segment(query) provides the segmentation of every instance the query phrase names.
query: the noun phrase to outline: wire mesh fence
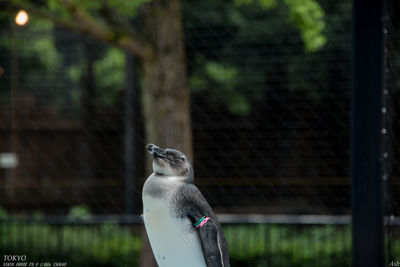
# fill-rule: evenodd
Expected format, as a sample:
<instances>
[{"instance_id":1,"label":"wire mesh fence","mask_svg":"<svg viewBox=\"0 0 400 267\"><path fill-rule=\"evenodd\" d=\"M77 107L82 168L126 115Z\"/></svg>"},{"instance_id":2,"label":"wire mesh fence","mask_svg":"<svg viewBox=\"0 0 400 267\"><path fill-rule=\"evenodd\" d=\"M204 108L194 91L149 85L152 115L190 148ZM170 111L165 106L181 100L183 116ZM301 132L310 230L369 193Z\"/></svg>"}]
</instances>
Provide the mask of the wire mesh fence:
<instances>
[{"instance_id":1,"label":"wire mesh fence","mask_svg":"<svg viewBox=\"0 0 400 267\"><path fill-rule=\"evenodd\" d=\"M192 122L194 141L194 163L197 183L211 203L220 212L339 214L349 213L349 85L350 3L345 1L339 7L325 3L327 44L316 52L307 52L298 32L290 22L278 19L284 12L282 7L267 11L248 7L236 10L242 22L235 21L234 14L224 11L213 19L204 20L203 16L211 16L220 4L193 1L184 5L184 23L188 73L192 104ZM3 27L4 41L2 57L5 72L2 77L2 151L16 153L19 165L13 169L2 169L2 204L13 210L40 210L52 214L63 214L73 205L86 204L96 213L124 213L124 144L125 128L124 93L126 77L126 58L123 52L82 36L78 36L38 19L25 28ZM136 162L131 163L139 168L135 174L139 193L146 174L143 168L144 147L143 134L139 132ZM140 194L136 194L136 203L140 203Z\"/></svg>"},{"instance_id":2,"label":"wire mesh fence","mask_svg":"<svg viewBox=\"0 0 400 267\"><path fill-rule=\"evenodd\" d=\"M238 26L234 22L202 20L203 14L207 14L208 3L197 3L194 23L186 25L186 38L192 95L193 127L195 142L195 164L199 184L218 207L227 208L232 212L243 211L278 213L347 213L349 209L349 165L349 67L350 21L349 6L342 7L326 6L327 13L331 12L326 21L337 19L340 13L340 23L343 27L327 22L328 44L318 53L306 53L302 41L289 25L284 26L272 18L279 16L281 11L277 10L266 16L261 17L262 10L244 11L242 15L245 22ZM228 81L217 78L220 71ZM228 80L229 75L234 76L234 81Z\"/></svg>"},{"instance_id":3,"label":"wire mesh fence","mask_svg":"<svg viewBox=\"0 0 400 267\"><path fill-rule=\"evenodd\" d=\"M186 61L191 100L191 115L194 144L195 183L218 214L348 215L350 211L350 52L351 2L346 0L337 2L319 1L324 13L324 35L326 42L318 51L308 51L296 25L288 19L288 9L280 2L273 8L263 9L254 5L235 5L229 1L194 1L184 1L183 9ZM135 141L137 145L133 159L135 188L134 195L126 189L126 122L125 95L126 81L132 78L131 59L122 51L86 37L69 32L46 21L33 18L26 28L15 27L7 12L0 16L0 150L0 205L4 220L0 227L0 251L4 254L26 253L34 262L40 260L69 262L73 266L138 266L141 227L134 218L120 216L116 223L107 217L94 222L68 220L67 215L78 207L94 216L126 214L126 198L134 198L133 217L141 214L141 188L147 175L145 167L144 121L139 111L135 110ZM323 225L296 223L289 225L280 223L236 224L225 220L224 227L233 266L281 266L289 261L291 266L351 266L351 239L349 223L330 223ZM397 82L399 24L394 12L400 8L392 1L389 15L390 35L387 47L390 51L389 123L390 159L390 214L398 215L397 187L398 171ZM400 247L394 225L390 229L390 245L392 256L399 252ZM10 215L24 216L37 218L31 222L10 220ZM42 218L55 215L65 217L57 223ZM140 85L140 69L136 68L136 84Z\"/></svg>"}]
</instances>

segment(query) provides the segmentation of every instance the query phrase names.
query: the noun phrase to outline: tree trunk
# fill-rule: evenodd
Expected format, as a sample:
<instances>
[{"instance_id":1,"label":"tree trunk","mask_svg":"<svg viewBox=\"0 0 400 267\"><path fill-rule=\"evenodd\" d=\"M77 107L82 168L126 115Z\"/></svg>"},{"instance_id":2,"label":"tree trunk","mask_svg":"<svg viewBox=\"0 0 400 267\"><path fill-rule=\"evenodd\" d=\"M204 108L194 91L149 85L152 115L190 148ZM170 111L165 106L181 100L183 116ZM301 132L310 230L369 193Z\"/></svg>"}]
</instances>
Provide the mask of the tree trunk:
<instances>
[{"instance_id":1,"label":"tree trunk","mask_svg":"<svg viewBox=\"0 0 400 267\"><path fill-rule=\"evenodd\" d=\"M154 58L143 62L144 75L142 97L144 109L146 133L147 141L162 147L172 147L182 151L192 158L192 145L190 115L190 101L186 78L185 57L183 41L183 31L181 17L180 0L172 0L170 1L159 1L154 4L152 11L153 15L149 24L152 30L154 41Z\"/></svg>"},{"instance_id":2,"label":"tree trunk","mask_svg":"<svg viewBox=\"0 0 400 267\"><path fill-rule=\"evenodd\" d=\"M187 88L185 58L183 38L183 30L181 16L180 0L160 1L153 1L146 17L146 25L149 29L154 46L154 57L150 60L143 61L143 78L142 95L143 111L145 124L146 142L155 144L161 147L166 147L175 148L185 153L189 158L193 159L192 146L192 134L190 116L190 96ZM144 242L142 252L141 267L157 266L153 257L151 265L148 256L152 257L151 249L148 244L148 242ZM149 156L146 172L147 175L151 173L151 161Z\"/></svg>"}]
</instances>

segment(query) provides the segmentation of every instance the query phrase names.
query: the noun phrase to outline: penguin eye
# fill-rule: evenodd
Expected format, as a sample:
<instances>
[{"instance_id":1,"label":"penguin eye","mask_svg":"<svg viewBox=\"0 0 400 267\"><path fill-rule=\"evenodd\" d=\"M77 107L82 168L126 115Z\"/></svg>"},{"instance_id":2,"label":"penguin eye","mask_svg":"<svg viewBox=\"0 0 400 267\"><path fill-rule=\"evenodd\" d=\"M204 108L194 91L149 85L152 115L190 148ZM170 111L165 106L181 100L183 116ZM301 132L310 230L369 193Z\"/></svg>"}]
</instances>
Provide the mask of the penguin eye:
<instances>
[{"instance_id":1,"label":"penguin eye","mask_svg":"<svg viewBox=\"0 0 400 267\"><path fill-rule=\"evenodd\" d=\"M185 161L185 159L182 155L181 157L177 156L176 158L175 156L175 160Z\"/></svg>"}]
</instances>

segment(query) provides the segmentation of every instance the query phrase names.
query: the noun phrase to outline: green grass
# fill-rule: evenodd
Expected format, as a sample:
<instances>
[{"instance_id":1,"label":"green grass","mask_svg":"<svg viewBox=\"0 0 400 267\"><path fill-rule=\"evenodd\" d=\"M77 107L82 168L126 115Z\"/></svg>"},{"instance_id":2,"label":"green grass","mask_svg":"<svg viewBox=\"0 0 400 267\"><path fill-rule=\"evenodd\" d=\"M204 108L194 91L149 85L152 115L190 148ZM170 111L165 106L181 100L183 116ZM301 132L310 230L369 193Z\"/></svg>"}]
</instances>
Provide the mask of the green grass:
<instances>
[{"instance_id":1,"label":"green grass","mask_svg":"<svg viewBox=\"0 0 400 267\"><path fill-rule=\"evenodd\" d=\"M346 226L301 226L279 225L247 225L245 226L225 226L224 230L229 249L232 265L237 266L342 266L351 266L351 238L350 227Z\"/></svg>"},{"instance_id":2,"label":"green grass","mask_svg":"<svg viewBox=\"0 0 400 267\"><path fill-rule=\"evenodd\" d=\"M139 266L139 260L142 243L137 226L131 225L127 227L116 224L86 225L71 223L77 219L82 219L91 214L87 206L76 206L71 209L67 219L72 221L63 225L52 225L41 223L17 223L10 221L0 223L0 255L26 255L28 260L34 262L66 262L69 267L78 266L108 266L113 267L132 266ZM351 229L349 225L311 225L244 224L240 225L222 225L227 242L232 267L273 267L290 266L301 267L306 266L331 267L336 266L340 267L351 266ZM391 255L400 255L400 233L394 229L391 235ZM9 218L7 212L0 207L0 220ZM33 216L39 221L43 220L43 215L38 213ZM135 226L137 231L132 231Z\"/></svg>"},{"instance_id":3,"label":"green grass","mask_svg":"<svg viewBox=\"0 0 400 267\"><path fill-rule=\"evenodd\" d=\"M108 266L113 267L132 266L139 266L139 260L142 244L138 229L132 232L134 226L124 227L117 224L85 225L79 224L51 225L40 223L8 222L0 224L0 255L26 255L28 260L32 262L66 262L69 267L78 266ZM351 266L351 231L350 226L320 225L282 225L249 224L245 225L222 225L227 242L232 267L261 267L289 266L302 267L308 266L328 267L336 266L340 267ZM71 209L68 219L72 221L90 215L89 209L84 206L78 206ZM392 255L400 255L400 241L399 236L393 235L391 242ZM0 207L0 219L5 219L9 215ZM35 217L40 221L42 215L36 213Z\"/></svg>"},{"instance_id":4,"label":"green grass","mask_svg":"<svg viewBox=\"0 0 400 267\"><path fill-rule=\"evenodd\" d=\"M1 254L25 254L30 261L63 262L67 262L69 266L138 266L141 243L139 236L133 235L129 229L123 228L116 225L108 224L97 226L76 226L72 225L58 226L53 226L38 224L4 224L0 226L0 248Z\"/></svg>"},{"instance_id":5,"label":"green grass","mask_svg":"<svg viewBox=\"0 0 400 267\"><path fill-rule=\"evenodd\" d=\"M0 225L0 250L2 254L26 254L30 261L47 261L67 262L69 266L138 266L141 246L140 236L135 234L129 229L114 224L94 225L62 225L58 226L42 224L11 223ZM232 266L350 266L351 256L351 236L349 227L327 226L310 226L262 225L224 225L224 231L228 245ZM400 245L395 242L394 250L399 251Z\"/></svg>"}]
</instances>

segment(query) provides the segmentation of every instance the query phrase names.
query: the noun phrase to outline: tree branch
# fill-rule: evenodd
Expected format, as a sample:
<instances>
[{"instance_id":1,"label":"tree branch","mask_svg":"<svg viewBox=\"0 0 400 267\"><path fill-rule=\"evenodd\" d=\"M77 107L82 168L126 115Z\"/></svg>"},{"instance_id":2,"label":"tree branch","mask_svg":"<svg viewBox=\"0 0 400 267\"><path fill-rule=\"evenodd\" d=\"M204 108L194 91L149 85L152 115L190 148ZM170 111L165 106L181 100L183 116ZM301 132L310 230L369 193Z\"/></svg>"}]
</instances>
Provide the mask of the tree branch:
<instances>
[{"instance_id":1,"label":"tree branch","mask_svg":"<svg viewBox=\"0 0 400 267\"><path fill-rule=\"evenodd\" d=\"M102 23L98 21L85 10L76 5L69 0L64 0L66 7L71 14L78 22L81 27L83 32L88 34L96 38L105 42L113 44L130 52L139 57L143 59L147 59L151 58L153 52L150 45L138 40L133 38L127 34L123 35L118 35L108 27Z\"/></svg>"},{"instance_id":2,"label":"tree branch","mask_svg":"<svg viewBox=\"0 0 400 267\"><path fill-rule=\"evenodd\" d=\"M32 14L49 20L58 25L69 30L91 36L94 38L110 44L125 50L144 60L153 58L153 50L151 45L136 38L135 38L128 33L124 34L117 34L109 27L96 19L82 8L73 4L70 0L65 0L65 5L68 11L75 21L62 19L48 11L43 10L25 2L23 5L9 4L4 8L10 11L12 11L23 9Z\"/></svg>"}]
</instances>

